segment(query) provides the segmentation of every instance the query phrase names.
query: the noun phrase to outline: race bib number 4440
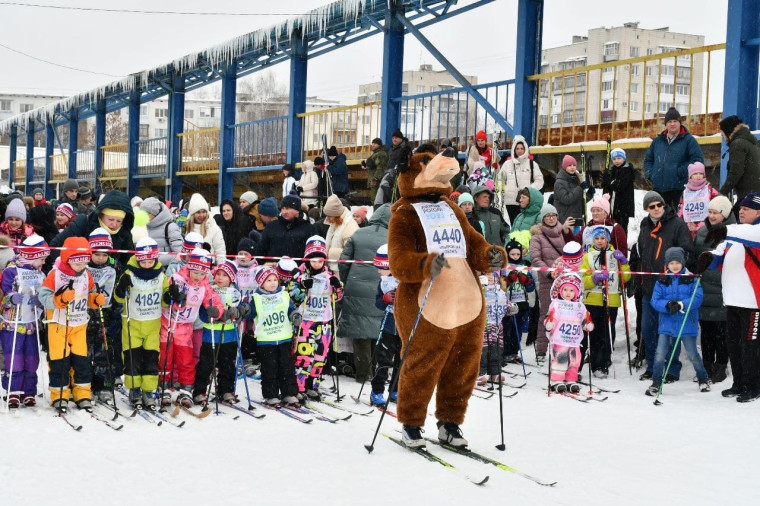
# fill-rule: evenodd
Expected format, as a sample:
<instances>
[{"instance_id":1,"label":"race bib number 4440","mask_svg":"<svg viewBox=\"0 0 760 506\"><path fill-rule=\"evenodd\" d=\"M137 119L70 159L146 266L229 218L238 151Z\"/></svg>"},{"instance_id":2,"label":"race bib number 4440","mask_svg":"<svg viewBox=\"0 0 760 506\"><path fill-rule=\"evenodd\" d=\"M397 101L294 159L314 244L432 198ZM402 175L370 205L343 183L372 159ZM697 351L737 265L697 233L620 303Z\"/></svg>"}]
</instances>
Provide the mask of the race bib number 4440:
<instances>
[{"instance_id":1,"label":"race bib number 4440","mask_svg":"<svg viewBox=\"0 0 760 506\"><path fill-rule=\"evenodd\" d=\"M466 258L466 245L462 228L453 209L446 202L431 203L421 202L412 204L418 215L425 234L427 249L428 253L439 253L449 257Z\"/></svg>"}]
</instances>

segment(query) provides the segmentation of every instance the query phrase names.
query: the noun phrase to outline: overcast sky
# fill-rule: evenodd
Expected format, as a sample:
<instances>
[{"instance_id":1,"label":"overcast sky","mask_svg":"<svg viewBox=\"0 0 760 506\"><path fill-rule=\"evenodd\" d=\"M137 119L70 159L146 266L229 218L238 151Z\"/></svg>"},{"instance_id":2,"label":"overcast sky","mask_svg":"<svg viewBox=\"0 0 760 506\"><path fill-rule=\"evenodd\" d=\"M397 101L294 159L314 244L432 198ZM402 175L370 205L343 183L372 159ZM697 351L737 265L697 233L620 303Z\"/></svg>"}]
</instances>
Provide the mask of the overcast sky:
<instances>
[{"instance_id":1,"label":"overcast sky","mask_svg":"<svg viewBox=\"0 0 760 506\"><path fill-rule=\"evenodd\" d=\"M58 6L276 14L264 16L193 16L115 13L49 9L4 5L0 1L0 44L45 60L90 71L120 76L154 67L186 54L223 42L235 36L268 26L327 3L323 0L228 0L217 2L194 0L173 1L135 0L124 2L85 0L36 0L41 4ZM588 29L603 26L618 26L630 21L638 21L643 29L669 26L672 31L705 35L706 44L725 42L727 2L711 0L694 0L687 2L665 2L661 0L617 1L587 0L546 0L543 45L549 47L568 44L573 34L585 35ZM497 0L491 4L428 27L422 31L462 73L477 75L480 83L512 78L514 73L517 0ZM382 37L378 35L310 61L307 90L309 94L355 104L359 84L380 80L382 66ZM115 77L69 70L37 61L0 47L0 92L25 91L35 93L50 92L69 95L88 90L112 81ZM433 63L435 69L443 68L411 35L406 37L404 69L414 69L421 63ZM283 83L287 83L288 64L272 67ZM473 0L460 0L459 5L468 5Z\"/></svg>"}]
</instances>

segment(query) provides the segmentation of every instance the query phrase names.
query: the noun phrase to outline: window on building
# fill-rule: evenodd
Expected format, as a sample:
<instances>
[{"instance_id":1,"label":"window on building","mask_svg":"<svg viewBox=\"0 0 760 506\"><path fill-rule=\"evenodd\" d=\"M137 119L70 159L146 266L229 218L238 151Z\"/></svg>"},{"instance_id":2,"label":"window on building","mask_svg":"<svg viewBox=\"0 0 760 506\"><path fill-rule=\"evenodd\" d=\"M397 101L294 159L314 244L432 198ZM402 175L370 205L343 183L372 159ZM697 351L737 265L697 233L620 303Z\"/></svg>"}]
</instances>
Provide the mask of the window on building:
<instances>
[{"instance_id":1,"label":"window on building","mask_svg":"<svg viewBox=\"0 0 760 506\"><path fill-rule=\"evenodd\" d=\"M158 108L154 110L155 117L160 118L164 118L168 116L168 108Z\"/></svg>"},{"instance_id":2,"label":"window on building","mask_svg":"<svg viewBox=\"0 0 760 506\"><path fill-rule=\"evenodd\" d=\"M688 95L689 93L689 86L687 85L677 85L676 88L676 93L679 95Z\"/></svg>"},{"instance_id":3,"label":"window on building","mask_svg":"<svg viewBox=\"0 0 760 506\"><path fill-rule=\"evenodd\" d=\"M645 104L645 109L646 113L650 113L652 112L654 108L654 104L648 102L648 103Z\"/></svg>"},{"instance_id":4,"label":"window on building","mask_svg":"<svg viewBox=\"0 0 760 506\"><path fill-rule=\"evenodd\" d=\"M635 93L634 94L639 92L639 83L631 83L631 87L630 89L631 93Z\"/></svg>"},{"instance_id":5,"label":"window on building","mask_svg":"<svg viewBox=\"0 0 760 506\"><path fill-rule=\"evenodd\" d=\"M577 109L575 115L575 119L576 123L583 123L585 120L585 114L584 110L580 109Z\"/></svg>"},{"instance_id":6,"label":"window on building","mask_svg":"<svg viewBox=\"0 0 760 506\"><path fill-rule=\"evenodd\" d=\"M573 115L574 115L572 110L568 110L563 112L563 123L572 123L573 119Z\"/></svg>"},{"instance_id":7,"label":"window on building","mask_svg":"<svg viewBox=\"0 0 760 506\"><path fill-rule=\"evenodd\" d=\"M602 109L606 109L604 110L610 109L610 107L611 99L603 99L602 105Z\"/></svg>"},{"instance_id":8,"label":"window on building","mask_svg":"<svg viewBox=\"0 0 760 506\"><path fill-rule=\"evenodd\" d=\"M10 100L0 100L0 111L10 111L11 109L12 101Z\"/></svg>"},{"instance_id":9,"label":"window on building","mask_svg":"<svg viewBox=\"0 0 760 506\"><path fill-rule=\"evenodd\" d=\"M611 81L603 81L602 84L602 91L611 91L613 88L613 82Z\"/></svg>"},{"instance_id":10,"label":"window on building","mask_svg":"<svg viewBox=\"0 0 760 506\"><path fill-rule=\"evenodd\" d=\"M670 76L674 75L675 71L675 67L671 65L662 65L661 69L662 75L666 76Z\"/></svg>"},{"instance_id":11,"label":"window on building","mask_svg":"<svg viewBox=\"0 0 760 506\"><path fill-rule=\"evenodd\" d=\"M672 107L672 102L660 102L659 109L660 112L663 113L667 112L670 107Z\"/></svg>"},{"instance_id":12,"label":"window on building","mask_svg":"<svg viewBox=\"0 0 760 506\"><path fill-rule=\"evenodd\" d=\"M577 87L587 86L586 85L586 74L585 72L577 75Z\"/></svg>"},{"instance_id":13,"label":"window on building","mask_svg":"<svg viewBox=\"0 0 760 506\"><path fill-rule=\"evenodd\" d=\"M149 125L145 124L141 124L140 126L139 124L139 137L142 139L147 139L149 136Z\"/></svg>"},{"instance_id":14,"label":"window on building","mask_svg":"<svg viewBox=\"0 0 760 506\"><path fill-rule=\"evenodd\" d=\"M619 42L611 42L609 43L605 43L604 48L604 57L617 57L619 54Z\"/></svg>"},{"instance_id":15,"label":"window on building","mask_svg":"<svg viewBox=\"0 0 760 506\"><path fill-rule=\"evenodd\" d=\"M539 118L539 123L540 127L547 127L548 123L548 116L546 115L541 115Z\"/></svg>"},{"instance_id":16,"label":"window on building","mask_svg":"<svg viewBox=\"0 0 760 506\"><path fill-rule=\"evenodd\" d=\"M657 76L657 67L656 65L646 66L646 75L649 76Z\"/></svg>"},{"instance_id":17,"label":"window on building","mask_svg":"<svg viewBox=\"0 0 760 506\"><path fill-rule=\"evenodd\" d=\"M416 92L419 93L424 93L425 91L425 86L423 85L417 85L416 88Z\"/></svg>"},{"instance_id":18,"label":"window on building","mask_svg":"<svg viewBox=\"0 0 760 506\"><path fill-rule=\"evenodd\" d=\"M200 117L203 118L211 118L215 117L215 108L213 107L201 107L199 113L200 111Z\"/></svg>"},{"instance_id":19,"label":"window on building","mask_svg":"<svg viewBox=\"0 0 760 506\"><path fill-rule=\"evenodd\" d=\"M631 46L629 49L629 56L632 58L637 57L639 56L640 48L635 46Z\"/></svg>"},{"instance_id":20,"label":"window on building","mask_svg":"<svg viewBox=\"0 0 760 506\"><path fill-rule=\"evenodd\" d=\"M646 54L648 55L652 55L655 54L655 49L653 48L647 48Z\"/></svg>"},{"instance_id":21,"label":"window on building","mask_svg":"<svg viewBox=\"0 0 760 506\"><path fill-rule=\"evenodd\" d=\"M640 65L639 64L635 64L630 66L630 73L633 75L639 75L640 67Z\"/></svg>"},{"instance_id":22,"label":"window on building","mask_svg":"<svg viewBox=\"0 0 760 506\"><path fill-rule=\"evenodd\" d=\"M313 136L313 143L316 144L320 143L320 134L318 133L314 133Z\"/></svg>"},{"instance_id":23,"label":"window on building","mask_svg":"<svg viewBox=\"0 0 760 506\"><path fill-rule=\"evenodd\" d=\"M146 105L142 105L141 107L140 105L140 116L147 116L148 112L148 108Z\"/></svg>"},{"instance_id":24,"label":"window on building","mask_svg":"<svg viewBox=\"0 0 760 506\"><path fill-rule=\"evenodd\" d=\"M166 137L167 135L167 129L165 128L156 128L155 131L155 137Z\"/></svg>"},{"instance_id":25,"label":"window on building","mask_svg":"<svg viewBox=\"0 0 760 506\"><path fill-rule=\"evenodd\" d=\"M403 95L407 95L409 90L409 84L407 83L402 83L402 93Z\"/></svg>"},{"instance_id":26,"label":"window on building","mask_svg":"<svg viewBox=\"0 0 760 506\"><path fill-rule=\"evenodd\" d=\"M184 111L184 115L185 119L190 119L194 118L194 110L190 109L185 109Z\"/></svg>"},{"instance_id":27,"label":"window on building","mask_svg":"<svg viewBox=\"0 0 760 506\"><path fill-rule=\"evenodd\" d=\"M690 79L691 71L691 69L687 67L678 67L676 72L677 78L682 79Z\"/></svg>"},{"instance_id":28,"label":"window on building","mask_svg":"<svg viewBox=\"0 0 760 506\"><path fill-rule=\"evenodd\" d=\"M633 101L631 102L630 103L630 111L633 112L638 112L638 102Z\"/></svg>"},{"instance_id":29,"label":"window on building","mask_svg":"<svg viewBox=\"0 0 760 506\"><path fill-rule=\"evenodd\" d=\"M660 92L661 94L665 94L672 95L673 93L674 88L672 84L661 84L660 87Z\"/></svg>"},{"instance_id":30,"label":"window on building","mask_svg":"<svg viewBox=\"0 0 760 506\"><path fill-rule=\"evenodd\" d=\"M370 123L371 118L369 114L363 116L363 124L365 125L369 125Z\"/></svg>"},{"instance_id":31,"label":"window on building","mask_svg":"<svg viewBox=\"0 0 760 506\"><path fill-rule=\"evenodd\" d=\"M552 117L552 124L557 124L559 123L560 115L558 114L553 114Z\"/></svg>"},{"instance_id":32,"label":"window on building","mask_svg":"<svg viewBox=\"0 0 760 506\"><path fill-rule=\"evenodd\" d=\"M363 138L363 144L365 145L369 145L370 143L370 139L369 135L364 135Z\"/></svg>"},{"instance_id":33,"label":"window on building","mask_svg":"<svg viewBox=\"0 0 760 506\"><path fill-rule=\"evenodd\" d=\"M20 103L20 112L23 113L28 112L34 109L34 104L26 104L22 103L21 105Z\"/></svg>"}]
</instances>

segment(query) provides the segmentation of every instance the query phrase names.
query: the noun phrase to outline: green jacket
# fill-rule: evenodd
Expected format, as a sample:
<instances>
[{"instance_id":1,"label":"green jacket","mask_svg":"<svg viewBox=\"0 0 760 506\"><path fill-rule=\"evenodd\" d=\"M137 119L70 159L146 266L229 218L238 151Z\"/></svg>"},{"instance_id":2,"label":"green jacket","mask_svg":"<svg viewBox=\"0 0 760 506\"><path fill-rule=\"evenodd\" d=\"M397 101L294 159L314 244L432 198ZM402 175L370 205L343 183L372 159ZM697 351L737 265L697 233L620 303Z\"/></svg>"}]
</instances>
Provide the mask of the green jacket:
<instances>
[{"instance_id":1,"label":"green jacket","mask_svg":"<svg viewBox=\"0 0 760 506\"><path fill-rule=\"evenodd\" d=\"M388 154L385 146L380 146L372 152L372 154L366 159L366 166L368 170L368 186L371 190L372 196L372 201L374 202L378 187L384 175L387 168L388 158Z\"/></svg>"}]
</instances>

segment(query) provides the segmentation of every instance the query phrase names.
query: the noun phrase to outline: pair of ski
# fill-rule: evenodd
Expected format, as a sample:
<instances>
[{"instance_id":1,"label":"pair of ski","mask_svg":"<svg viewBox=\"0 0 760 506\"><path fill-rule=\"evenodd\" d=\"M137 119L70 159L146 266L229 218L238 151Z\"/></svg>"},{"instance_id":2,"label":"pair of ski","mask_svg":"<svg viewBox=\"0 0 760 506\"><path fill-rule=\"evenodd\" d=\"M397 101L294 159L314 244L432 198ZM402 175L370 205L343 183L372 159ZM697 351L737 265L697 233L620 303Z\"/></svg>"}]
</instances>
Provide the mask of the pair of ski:
<instances>
[{"instance_id":1,"label":"pair of ski","mask_svg":"<svg viewBox=\"0 0 760 506\"><path fill-rule=\"evenodd\" d=\"M555 391L551 391L549 395L556 395L570 398L577 401L585 403L592 401L603 402L607 400L609 396L599 397L595 397L592 393L592 395L585 393L573 393L568 391L560 392ZM543 391L548 391L545 387Z\"/></svg>"},{"instance_id":2,"label":"pair of ski","mask_svg":"<svg viewBox=\"0 0 760 506\"><path fill-rule=\"evenodd\" d=\"M123 424L118 425L113 423L118 415L114 415L114 418L106 418L97 413L92 409L85 409L84 411L93 419L104 424L110 428L117 431L123 428ZM64 420L66 424L76 431L81 431L83 424L79 423L76 417L69 418L70 413L68 411L64 412L56 411L56 416Z\"/></svg>"},{"instance_id":3,"label":"pair of ski","mask_svg":"<svg viewBox=\"0 0 760 506\"><path fill-rule=\"evenodd\" d=\"M133 419L139 417L151 424L158 426L162 426L164 422L179 428L184 427L185 421L177 422L166 416L167 411L162 407L157 410L143 409L141 404L134 407L127 397L128 393L123 387L116 390L121 394L120 399L127 407L127 411L123 412L119 409L116 416L121 415L129 419ZM171 414L171 417L176 417L179 411L175 409ZM114 408L110 404L99 403L112 410Z\"/></svg>"},{"instance_id":4,"label":"pair of ski","mask_svg":"<svg viewBox=\"0 0 760 506\"><path fill-rule=\"evenodd\" d=\"M495 386L493 387L484 388L480 386L475 386L474 389L475 391L482 392L488 394L492 396L498 393L498 387ZM505 398L511 398L516 396L519 392L515 391L510 393L504 392L502 389L502 396ZM515 388L521 388L525 386L525 384L518 387L512 387Z\"/></svg>"},{"instance_id":5,"label":"pair of ski","mask_svg":"<svg viewBox=\"0 0 760 506\"><path fill-rule=\"evenodd\" d=\"M621 389L610 389L602 387L597 384L593 385L595 395L596 394L611 393L617 394L621 392ZM590 387L593 386L587 382L581 381L576 381L576 383ZM545 372L541 372L541 374L548 377L550 375Z\"/></svg>"},{"instance_id":6,"label":"pair of ski","mask_svg":"<svg viewBox=\"0 0 760 506\"><path fill-rule=\"evenodd\" d=\"M351 399L356 403L360 403L365 405L376 409L381 412L384 412L392 417L397 418L397 416L395 412L391 410L387 409L387 404L383 405L379 405L373 404L369 401L364 399L360 399L354 395L350 395Z\"/></svg>"},{"instance_id":7,"label":"pair of ski","mask_svg":"<svg viewBox=\"0 0 760 506\"><path fill-rule=\"evenodd\" d=\"M485 464L490 464L502 470L516 474L537 484L543 486L552 486L556 485L556 481L552 482L546 481L523 472L513 467L491 458L487 456L473 451L467 448L456 447L442 442L435 439L425 437L425 441L451 452L458 454ZM383 433L383 436L389 439L400 446L423 457L429 461L437 463L452 471L461 475L475 485L483 485L489 480L490 476L488 474L475 476L464 473L453 464L430 452L426 449L418 448L408 448L399 438Z\"/></svg>"}]
</instances>

